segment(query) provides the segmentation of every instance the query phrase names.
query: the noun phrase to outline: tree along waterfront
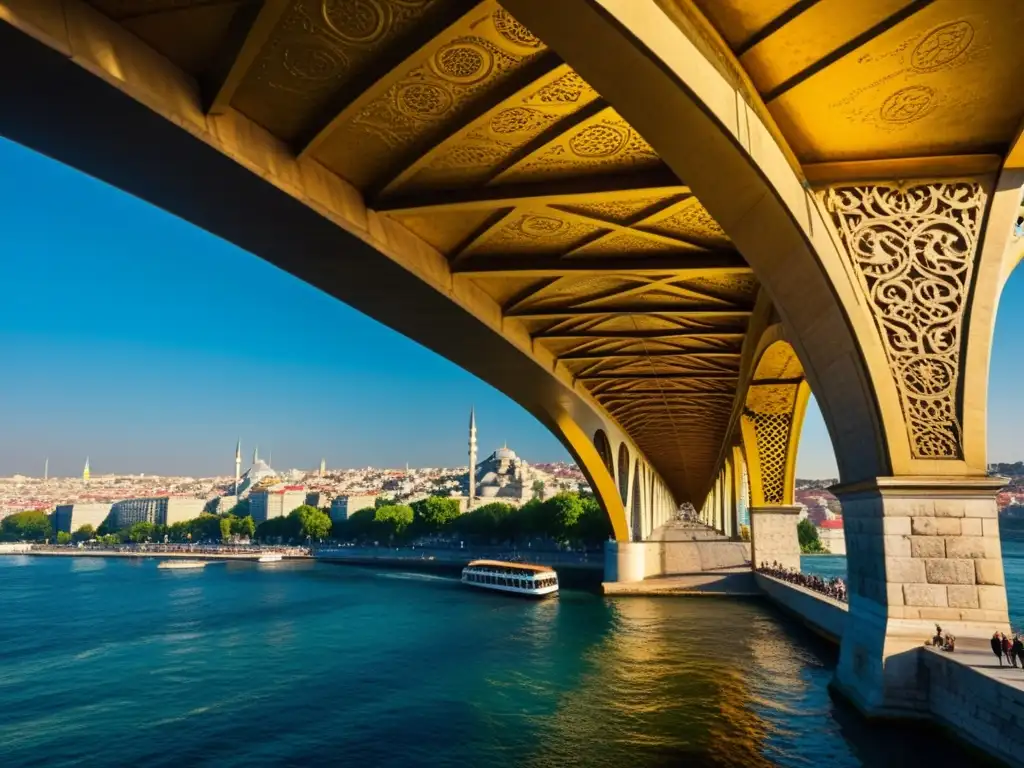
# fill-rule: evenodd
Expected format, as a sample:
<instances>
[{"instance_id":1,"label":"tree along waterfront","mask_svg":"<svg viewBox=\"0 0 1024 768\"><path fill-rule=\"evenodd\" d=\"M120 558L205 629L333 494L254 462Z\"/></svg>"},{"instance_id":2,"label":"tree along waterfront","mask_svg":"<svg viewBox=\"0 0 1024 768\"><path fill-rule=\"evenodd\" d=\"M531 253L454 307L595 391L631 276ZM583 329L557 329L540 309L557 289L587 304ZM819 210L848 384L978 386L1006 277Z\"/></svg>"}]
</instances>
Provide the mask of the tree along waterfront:
<instances>
[{"instance_id":1,"label":"tree along waterfront","mask_svg":"<svg viewBox=\"0 0 1024 768\"><path fill-rule=\"evenodd\" d=\"M344 521L335 521L332 531L332 539L354 543L385 542L397 545L425 539L444 540L461 540L476 544L514 543L540 539L560 543L576 543L584 545L600 545L611 535L611 526L607 516L593 497L566 492L544 500L535 499L518 508L501 502L493 502L461 514L458 499L433 497L405 505L384 504L355 512Z\"/></svg>"},{"instance_id":2,"label":"tree along waterfront","mask_svg":"<svg viewBox=\"0 0 1024 768\"><path fill-rule=\"evenodd\" d=\"M94 541L107 546L151 542L225 542L252 539L282 543L331 540L354 543L386 542L395 546L425 539L436 541L456 540L483 545L491 545L542 540L561 544L600 545L612 532L607 516L593 497L565 492L543 500L535 499L518 508L498 501L461 514L459 500L448 497L430 497L407 505L380 501L376 507L359 510L344 520L332 522L326 511L304 504L287 515L256 524L244 502L225 514L203 513L200 517L166 526L143 521L118 529L110 518L96 529L84 524L72 533L54 531L51 517L39 509L9 516L0 523L0 538L10 541L51 542L66 544Z\"/></svg>"}]
</instances>

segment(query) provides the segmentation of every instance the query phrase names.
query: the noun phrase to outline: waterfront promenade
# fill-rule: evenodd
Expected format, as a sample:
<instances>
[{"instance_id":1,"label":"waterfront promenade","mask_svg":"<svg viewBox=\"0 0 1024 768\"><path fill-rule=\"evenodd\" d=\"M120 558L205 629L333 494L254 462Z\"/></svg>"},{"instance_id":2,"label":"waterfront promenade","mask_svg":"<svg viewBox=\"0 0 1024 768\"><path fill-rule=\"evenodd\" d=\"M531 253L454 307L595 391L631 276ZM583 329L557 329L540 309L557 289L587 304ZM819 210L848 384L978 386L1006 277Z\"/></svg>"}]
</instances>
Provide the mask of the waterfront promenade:
<instances>
[{"instance_id":1,"label":"waterfront promenade","mask_svg":"<svg viewBox=\"0 0 1024 768\"><path fill-rule=\"evenodd\" d=\"M265 554L281 554L284 559L311 559L309 550L298 547L263 547L255 548L206 546L198 545L191 547L184 546L144 545L137 547L104 548L100 547L69 547L34 545L26 549L0 549L0 555L12 555L65 558L69 557L118 558L124 559L137 558L184 559L203 560L256 560Z\"/></svg>"},{"instance_id":2,"label":"waterfront promenade","mask_svg":"<svg viewBox=\"0 0 1024 768\"><path fill-rule=\"evenodd\" d=\"M946 652L923 645L904 654L908 658L900 660L901 678L909 691L906 704L918 717L930 719L949 730L959 738L1011 765L1024 765L1024 669L998 663L985 640L974 638L957 639L955 652ZM762 592L774 603L824 638L838 645L842 639L848 614L848 604L805 587L761 572L755 572L754 578Z\"/></svg>"}]
</instances>

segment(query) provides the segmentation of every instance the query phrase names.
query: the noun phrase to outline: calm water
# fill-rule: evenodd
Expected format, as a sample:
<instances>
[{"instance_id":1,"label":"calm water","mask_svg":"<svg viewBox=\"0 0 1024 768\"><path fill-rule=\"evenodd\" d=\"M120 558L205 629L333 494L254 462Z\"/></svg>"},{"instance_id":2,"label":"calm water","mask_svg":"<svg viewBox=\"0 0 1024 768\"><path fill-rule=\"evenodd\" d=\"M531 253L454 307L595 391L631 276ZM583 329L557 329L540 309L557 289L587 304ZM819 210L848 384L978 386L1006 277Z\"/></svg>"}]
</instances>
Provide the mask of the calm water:
<instances>
[{"instance_id":1,"label":"calm water","mask_svg":"<svg viewBox=\"0 0 1024 768\"><path fill-rule=\"evenodd\" d=\"M159 571L154 562L0 556L0 765L256 766L261 765L471 766L812 766L971 765L972 758L932 733L868 726L825 691L836 660L833 651L762 603L713 599L603 599L587 593L567 591L558 599L538 603L465 590L453 579L325 565L213 565L200 572Z\"/></svg>"},{"instance_id":2,"label":"calm water","mask_svg":"<svg viewBox=\"0 0 1024 768\"><path fill-rule=\"evenodd\" d=\"M1003 559L1009 609L1011 621L1014 627L1024 627L1024 527L1009 528L1004 524L1001 528ZM802 556L801 561L801 568L804 572L817 574L827 577L839 576L845 578L847 566L845 556L829 556Z\"/></svg>"}]
</instances>

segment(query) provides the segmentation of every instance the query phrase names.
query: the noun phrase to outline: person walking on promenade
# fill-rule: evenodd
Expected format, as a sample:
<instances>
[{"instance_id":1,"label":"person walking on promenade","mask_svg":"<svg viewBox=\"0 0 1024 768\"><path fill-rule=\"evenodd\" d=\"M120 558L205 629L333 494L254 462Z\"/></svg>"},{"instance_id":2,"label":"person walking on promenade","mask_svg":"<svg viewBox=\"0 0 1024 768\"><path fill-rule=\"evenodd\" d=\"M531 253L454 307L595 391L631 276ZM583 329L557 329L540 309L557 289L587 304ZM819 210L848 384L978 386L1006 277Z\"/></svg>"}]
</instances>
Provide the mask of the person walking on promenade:
<instances>
[{"instance_id":1,"label":"person walking on promenade","mask_svg":"<svg viewBox=\"0 0 1024 768\"><path fill-rule=\"evenodd\" d=\"M999 632L995 632L990 641L991 648L999 662L999 666L1003 667L1003 662L1002 641Z\"/></svg>"},{"instance_id":2,"label":"person walking on promenade","mask_svg":"<svg viewBox=\"0 0 1024 768\"><path fill-rule=\"evenodd\" d=\"M1019 633L1014 635L1013 641L1011 647L1011 654L1015 659L1020 661L1020 666L1024 669L1024 642L1022 642L1020 634Z\"/></svg>"},{"instance_id":3,"label":"person walking on promenade","mask_svg":"<svg viewBox=\"0 0 1024 768\"><path fill-rule=\"evenodd\" d=\"M1010 641L1005 634L1001 634L1001 642L1003 653L1007 663L1011 663L1015 668L1016 664L1015 661L1011 655L1011 645Z\"/></svg>"}]
</instances>

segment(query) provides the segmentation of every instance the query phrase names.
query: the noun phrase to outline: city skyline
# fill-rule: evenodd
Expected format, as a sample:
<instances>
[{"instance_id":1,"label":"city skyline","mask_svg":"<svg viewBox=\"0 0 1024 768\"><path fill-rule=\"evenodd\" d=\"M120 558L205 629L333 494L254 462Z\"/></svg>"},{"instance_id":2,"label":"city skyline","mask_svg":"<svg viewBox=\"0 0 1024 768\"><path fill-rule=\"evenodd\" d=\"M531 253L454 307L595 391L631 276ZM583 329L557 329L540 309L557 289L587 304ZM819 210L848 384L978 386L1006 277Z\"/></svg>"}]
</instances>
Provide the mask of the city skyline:
<instances>
[{"instance_id":1,"label":"city skyline","mask_svg":"<svg viewBox=\"0 0 1024 768\"><path fill-rule=\"evenodd\" d=\"M538 421L504 395L453 364L260 259L150 205L6 140L0 140L0 159L7 171L0 183L0 220L5 232L5 271L13 287L0 305L0 334L10 371L0 382L0 400L17 406L0 409L0 475L40 475L48 458L50 476L76 476L89 455L95 473L207 476L232 473L232 448L241 434L284 467L316 467L325 456L330 467L458 466L465 462L465 413L476 406L481 448L506 442L533 463L572 461L566 450ZM1013 331L1024 318L1024 275L1017 271L1006 288L994 338L989 426L989 461L1015 460L1024 415L1013 386L1021 378L1024 344ZM833 451L819 410L812 399L804 425L797 470L801 477L837 477Z\"/></svg>"}]
</instances>

